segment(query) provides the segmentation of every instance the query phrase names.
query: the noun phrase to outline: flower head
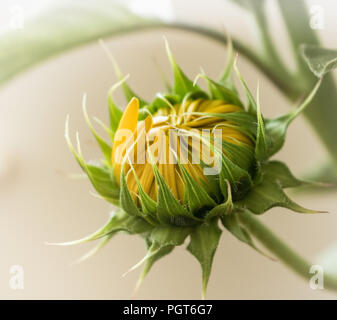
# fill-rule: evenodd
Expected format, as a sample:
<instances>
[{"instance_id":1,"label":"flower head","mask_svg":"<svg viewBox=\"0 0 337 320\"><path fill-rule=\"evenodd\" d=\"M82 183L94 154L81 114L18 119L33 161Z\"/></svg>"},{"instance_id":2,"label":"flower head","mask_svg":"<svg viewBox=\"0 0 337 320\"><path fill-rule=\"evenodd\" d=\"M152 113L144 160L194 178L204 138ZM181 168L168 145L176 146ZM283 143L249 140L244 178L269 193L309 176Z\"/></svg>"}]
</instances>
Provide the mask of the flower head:
<instances>
[{"instance_id":1,"label":"flower head","mask_svg":"<svg viewBox=\"0 0 337 320\"><path fill-rule=\"evenodd\" d=\"M213 258L221 233L219 222L237 238L256 249L251 236L240 223L240 212L247 210L255 214L261 214L275 206L282 206L297 212L306 213L317 212L306 209L289 199L283 189L305 184L293 176L285 164L268 159L283 147L288 126L311 100L318 88L319 82L300 107L285 115L272 119L265 119L260 112L259 99L255 100L234 63L231 44L229 48L229 59L224 74L218 82L212 80L203 73L199 74L194 82L188 79L174 59L167 45L167 50L174 74L174 83L167 93L160 94L150 103L139 98L130 88L116 65L116 72L121 81L109 91L110 127L103 125L111 139L111 145L103 140L93 128L84 106L84 114L105 158L101 167L85 163L78 143L78 151L74 149L69 138L67 121L66 136L70 148L99 195L120 208L113 213L105 226L91 236L71 243L102 239L103 245L115 234L122 231L132 234L141 234L146 241L148 253L134 268L145 262L140 282L156 260L172 251L175 246L183 244L186 238L191 238L187 249L201 262L203 277L203 294L205 294ZM113 92L119 86L123 87L128 104L123 113L113 101ZM248 104L246 109L232 82L232 65L246 93ZM209 92L201 89L197 83L202 78L208 86Z\"/></svg>"}]
</instances>

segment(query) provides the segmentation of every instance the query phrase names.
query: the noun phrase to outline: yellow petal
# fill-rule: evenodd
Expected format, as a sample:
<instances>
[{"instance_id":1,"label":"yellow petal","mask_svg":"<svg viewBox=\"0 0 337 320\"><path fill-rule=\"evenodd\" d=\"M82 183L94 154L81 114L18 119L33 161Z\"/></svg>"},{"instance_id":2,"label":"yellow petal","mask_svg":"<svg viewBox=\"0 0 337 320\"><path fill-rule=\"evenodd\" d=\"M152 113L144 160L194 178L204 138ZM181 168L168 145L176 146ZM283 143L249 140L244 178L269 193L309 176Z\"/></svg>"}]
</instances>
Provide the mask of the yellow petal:
<instances>
[{"instance_id":1,"label":"yellow petal","mask_svg":"<svg viewBox=\"0 0 337 320\"><path fill-rule=\"evenodd\" d=\"M125 110L121 119L115 136L115 140L113 144L112 155L112 163L114 162L116 149L124 142L126 147L119 151L121 153L120 157L124 155L127 147L127 142L126 144L125 139L121 139L117 140L118 138L118 131L124 129L129 130L133 133L136 128L137 124L139 108L139 100L136 98L132 98ZM114 166L114 174L116 178L118 185L120 181L121 163L116 163Z\"/></svg>"}]
</instances>

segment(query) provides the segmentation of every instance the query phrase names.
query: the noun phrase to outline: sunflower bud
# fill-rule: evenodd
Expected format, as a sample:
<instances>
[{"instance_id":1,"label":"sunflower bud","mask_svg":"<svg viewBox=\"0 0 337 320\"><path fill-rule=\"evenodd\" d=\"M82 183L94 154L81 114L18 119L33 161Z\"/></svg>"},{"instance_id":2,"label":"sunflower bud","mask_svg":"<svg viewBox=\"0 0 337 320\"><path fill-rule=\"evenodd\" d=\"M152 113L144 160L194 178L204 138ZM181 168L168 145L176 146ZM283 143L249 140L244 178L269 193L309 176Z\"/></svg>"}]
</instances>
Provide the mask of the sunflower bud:
<instances>
[{"instance_id":1,"label":"sunflower bud","mask_svg":"<svg viewBox=\"0 0 337 320\"><path fill-rule=\"evenodd\" d=\"M225 100L202 98L187 99L180 103L170 104L165 108L161 108L152 115L148 115L145 119L137 122L139 111L139 99L132 98L121 119L115 135L112 150L112 164L114 175L118 184L126 187L122 192L126 193L125 198L131 198L145 217L149 211L153 211L152 218L155 222L192 224L203 219L209 210L228 199L228 189L227 180L231 186L233 199L241 199L251 186L256 165L254 155L255 137L252 133L256 131L255 118L249 114L240 106L232 104ZM123 209L132 214L130 204L121 202ZM248 119L249 126L243 126L241 118ZM172 213L171 206L175 207L176 211ZM162 213L159 217L157 213L160 209ZM168 208L164 208L166 203L170 204Z\"/></svg>"},{"instance_id":2,"label":"sunflower bud","mask_svg":"<svg viewBox=\"0 0 337 320\"><path fill-rule=\"evenodd\" d=\"M100 247L118 232L123 231L132 234L140 234L146 241L148 249L147 255L130 270L144 263L145 267L140 278L140 283L156 260L171 252L175 246L182 245L187 237L191 238L187 248L198 260L202 267L203 296L205 294L213 258L221 233L219 222L238 239L256 249L250 234L240 223L240 212L245 209L255 214L260 214L275 206L280 206L302 213L318 212L306 209L289 199L283 189L300 186L306 183L295 178L285 164L278 161L269 161L270 157L280 150L284 142L288 126L309 103L319 87L319 82L300 107L290 113L274 119L265 119L260 112L259 99L255 100L234 63L231 44L229 48L229 60L223 76L217 83L203 73L198 75L194 82L188 79L174 59L167 45L168 56L173 70L174 82L168 93L160 94L150 103L139 98L131 89L115 63L116 73L120 80L109 93L110 126L102 125L111 139L111 145L103 140L95 130L84 107L84 114L90 128L104 155L102 166L95 166L84 161L79 144L76 152L70 141L67 121L66 136L70 148L82 168L101 197L120 208L112 214L106 225L89 237L68 244L101 239ZM129 103L123 113L113 101L113 92L120 85ZM233 67L247 95L248 107L244 106L232 82L232 71ZM208 93L196 84L200 78L204 80L209 88Z\"/></svg>"}]
</instances>

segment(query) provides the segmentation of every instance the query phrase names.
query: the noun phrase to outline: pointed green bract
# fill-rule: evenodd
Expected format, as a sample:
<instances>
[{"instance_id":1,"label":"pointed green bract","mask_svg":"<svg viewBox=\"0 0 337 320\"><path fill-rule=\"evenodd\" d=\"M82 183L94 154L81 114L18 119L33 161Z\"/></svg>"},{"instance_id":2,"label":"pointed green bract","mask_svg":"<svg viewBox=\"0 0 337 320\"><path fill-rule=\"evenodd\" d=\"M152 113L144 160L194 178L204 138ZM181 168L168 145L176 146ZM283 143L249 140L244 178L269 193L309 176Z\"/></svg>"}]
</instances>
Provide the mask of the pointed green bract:
<instances>
[{"instance_id":1,"label":"pointed green bract","mask_svg":"<svg viewBox=\"0 0 337 320\"><path fill-rule=\"evenodd\" d=\"M256 113L257 119L257 132L255 150L255 155L257 160L262 161L267 159L268 155L268 148L266 135L263 117L262 116L260 108L259 97L258 100Z\"/></svg>"},{"instance_id":2,"label":"pointed green bract","mask_svg":"<svg viewBox=\"0 0 337 320\"><path fill-rule=\"evenodd\" d=\"M190 227L185 227L177 226L168 225L164 226L159 226L153 229L151 233L149 238L152 243L156 243L162 247L170 245L177 246L182 245L184 242L186 238L191 232L192 228Z\"/></svg>"},{"instance_id":3,"label":"pointed green bract","mask_svg":"<svg viewBox=\"0 0 337 320\"><path fill-rule=\"evenodd\" d=\"M234 62L234 69L240 82L241 83L243 88L245 91L248 101L248 112L253 113L251 114L256 114L257 110L257 105L254 98L249 89L247 85L237 67L236 62Z\"/></svg>"},{"instance_id":4,"label":"pointed green bract","mask_svg":"<svg viewBox=\"0 0 337 320\"><path fill-rule=\"evenodd\" d=\"M192 233L191 232L190 242L187 249L192 255L196 257L200 264L202 269L202 297L205 298L207 286L212 266L213 258L218 245L221 234L221 230L218 226L218 221L219 220L215 219L207 223L206 222L195 227Z\"/></svg>"},{"instance_id":5,"label":"pointed green bract","mask_svg":"<svg viewBox=\"0 0 337 320\"><path fill-rule=\"evenodd\" d=\"M235 200L242 197L252 185L252 180L250 174L245 170L239 167L226 156L223 154L221 155L222 161L221 170L219 175L220 181L220 187L223 194L225 197L227 194L227 185L226 181L230 181L229 182L232 188L235 193Z\"/></svg>"},{"instance_id":6,"label":"pointed green bract","mask_svg":"<svg viewBox=\"0 0 337 320\"><path fill-rule=\"evenodd\" d=\"M175 246L171 245L167 245L169 246L165 246L159 249L156 253L146 260L144 267L139 277L138 281L136 285L135 291L137 291L140 286L150 270L156 261L169 254L172 252ZM149 242L150 244L148 247L148 249L151 245L151 242Z\"/></svg>"},{"instance_id":7,"label":"pointed green bract","mask_svg":"<svg viewBox=\"0 0 337 320\"><path fill-rule=\"evenodd\" d=\"M232 75L232 71L234 62L234 55L233 46L231 38L227 35L227 48L228 46L227 53L227 63L224 71L222 75L219 80L219 83L223 85L225 87L236 93L236 90Z\"/></svg>"},{"instance_id":8,"label":"pointed green bract","mask_svg":"<svg viewBox=\"0 0 337 320\"><path fill-rule=\"evenodd\" d=\"M211 94L211 98L214 99L224 100L226 103L233 104L235 105L243 108L243 104L238 96L235 92L230 89L227 88L221 84L212 80L204 74L200 74L199 76L206 80L207 83Z\"/></svg>"},{"instance_id":9,"label":"pointed green bract","mask_svg":"<svg viewBox=\"0 0 337 320\"><path fill-rule=\"evenodd\" d=\"M214 207L216 204L212 198L208 195L204 188L197 183L191 176L187 171L183 165L178 161L180 170L181 170L185 184L186 201L188 202L189 209L193 214L201 208L205 209Z\"/></svg>"},{"instance_id":10,"label":"pointed green bract","mask_svg":"<svg viewBox=\"0 0 337 320\"><path fill-rule=\"evenodd\" d=\"M126 232L130 234L142 234L150 231L154 228L149 224L142 218L138 217L131 216L122 210L118 210L111 214L109 219L106 224L97 231L90 235L81 239L68 242L58 243L49 243L53 245L67 246L79 244L104 238L105 237L121 231Z\"/></svg>"},{"instance_id":11,"label":"pointed green bract","mask_svg":"<svg viewBox=\"0 0 337 320\"><path fill-rule=\"evenodd\" d=\"M305 185L310 184L309 182L303 181L296 178L285 164L279 161L270 161L265 165L264 170L264 172L265 178L272 181L276 181L282 188L290 188L299 187Z\"/></svg>"},{"instance_id":12,"label":"pointed green bract","mask_svg":"<svg viewBox=\"0 0 337 320\"><path fill-rule=\"evenodd\" d=\"M321 84L322 78L316 84L312 90L298 108L292 111L285 115L278 117L274 119L270 119L266 120L266 126L265 130L266 132L266 136L268 140L267 157L270 157L276 153L283 147L288 127L291 123L310 103L314 97L319 88Z\"/></svg>"},{"instance_id":13,"label":"pointed green bract","mask_svg":"<svg viewBox=\"0 0 337 320\"><path fill-rule=\"evenodd\" d=\"M145 265L137 283L136 288L137 290L155 262L164 256L170 253L175 247L183 244L186 238L191 232L191 228L187 227L163 226L162 227L158 227L153 230L146 239L147 246L148 250L155 245L159 248L156 253L152 255L146 260Z\"/></svg>"},{"instance_id":14,"label":"pointed green bract","mask_svg":"<svg viewBox=\"0 0 337 320\"><path fill-rule=\"evenodd\" d=\"M121 81L121 85L124 93L124 95L127 101L130 101L133 97L137 97L139 99L140 107L141 108L148 104L148 103L143 100L137 95L135 93L130 87L124 79L125 79L125 77L122 73L116 61L111 53L103 41L104 40L100 40L100 43L102 47L106 53L108 57L111 62L116 75L119 81Z\"/></svg>"},{"instance_id":15,"label":"pointed green bract","mask_svg":"<svg viewBox=\"0 0 337 320\"><path fill-rule=\"evenodd\" d=\"M277 206L284 207L299 213L318 213L323 211L312 210L304 208L293 201L286 195L282 188L283 186L287 187L298 183L287 168L276 162L272 162L272 164L263 167L261 174L262 180L252 187L246 196L241 200L236 203L237 207L247 209L256 214L261 214L272 208ZM282 176L282 174L287 174L287 176Z\"/></svg>"},{"instance_id":16,"label":"pointed green bract","mask_svg":"<svg viewBox=\"0 0 337 320\"><path fill-rule=\"evenodd\" d=\"M85 164L85 170L93 186L98 193L104 198L111 201L108 202L116 203L116 200L118 200L120 191L118 186L112 173L111 168L105 167L100 167L88 164Z\"/></svg>"},{"instance_id":17,"label":"pointed green bract","mask_svg":"<svg viewBox=\"0 0 337 320\"><path fill-rule=\"evenodd\" d=\"M222 223L225 228L232 233L232 235L236 237L239 240L245 243L261 254L265 255L266 254L262 253L260 249L256 247L251 236L245 228L241 226L239 222L238 213L234 211L233 213L223 215L221 218Z\"/></svg>"},{"instance_id":18,"label":"pointed green bract","mask_svg":"<svg viewBox=\"0 0 337 320\"><path fill-rule=\"evenodd\" d=\"M226 202L216 206L206 214L205 219L206 221L214 218L221 217L225 215L229 214L233 211L234 207L232 196L231 188L230 184L228 180L226 180L227 186L227 198Z\"/></svg>"},{"instance_id":19,"label":"pointed green bract","mask_svg":"<svg viewBox=\"0 0 337 320\"><path fill-rule=\"evenodd\" d=\"M141 216L141 212L140 211L133 200L128 189L125 176L124 170L123 167L121 171L120 190L120 202L121 208L131 215L134 216Z\"/></svg>"},{"instance_id":20,"label":"pointed green bract","mask_svg":"<svg viewBox=\"0 0 337 320\"><path fill-rule=\"evenodd\" d=\"M65 137L69 148L75 157L83 171L86 173L93 186L96 190L103 198L109 202L114 204L118 203L119 193L119 189L113 176L110 168L105 166L104 167L100 167L89 164L85 162L81 153L78 135L77 136L77 141L78 147L76 152L70 140L69 133L69 118L67 118L65 132Z\"/></svg>"},{"instance_id":21,"label":"pointed green bract","mask_svg":"<svg viewBox=\"0 0 337 320\"><path fill-rule=\"evenodd\" d=\"M96 246L91 250L77 260L76 263L80 263L85 261L87 260L96 254L107 244L114 235L116 233L110 233L102 238Z\"/></svg>"},{"instance_id":22,"label":"pointed green bract","mask_svg":"<svg viewBox=\"0 0 337 320\"><path fill-rule=\"evenodd\" d=\"M198 220L194 215L181 205L172 193L164 179L156 167L154 167L154 173L157 185L158 185L158 195L157 212L157 216L160 221L165 224L169 224L173 222L176 223L180 221L180 219L175 219L173 218L185 217L192 220ZM183 224L187 222L186 220L182 219L181 221Z\"/></svg>"},{"instance_id":23,"label":"pointed green bract","mask_svg":"<svg viewBox=\"0 0 337 320\"><path fill-rule=\"evenodd\" d=\"M115 133L118 127L121 118L123 113L121 109L114 103L113 95L116 89L121 86L122 83L125 82L128 77L128 75L121 80L115 84L111 87L108 93L108 105L110 121L110 126L113 133Z\"/></svg>"},{"instance_id":24,"label":"pointed green bract","mask_svg":"<svg viewBox=\"0 0 337 320\"><path fill-rule=\"evenodd\" d=\"M112 149L111 146L106 143L99 135L95 130L93 126L87 113L86 106L86 96L84 96L83 99L83 111L85 119L92 133L95 138L101 149L103 154L108 162L110 162L111 158Z\"/></svg>"},{"instance_id":25,"label":"pointed green bract","mask_svg":"<svg viewBox=\"0 0 337 320\"><path fill-rule=\"evenodd\" d=\"M142 209L140 212L144 218L152 224L156 225L158 221L157 220L156 213L157 205L155 201L146 193L145 192L140 182L134 169L132 164L130 164L132 169L132 172L136 181L138 190L138 196L140 200Z\"/></svg>"},{"instance_id":26,"label":"pointed green bract","mask_svg":"<svg viewBox=\"0 0 337 320\"><path fill-rule=\"evenodd\" d=\"M242 143L238 144L240 145L234 143L234 139L233 142L228 142L224 140L223 140L222 144L223 148L228 156L228 157L235 165L248 172L251 172L253 168L252 168L255 164L254 152L253 148ZM239 141L235 141L237 143Z\"/></svg>"},{"instance_id":27,"label":"pointed green bract","mask_svg":"<svg viewBox=\"0 0 337 320\"><path fill-rule=\"evenodd\" d=\"M172 54L167 41L165 38L166 45L166 49L169 60L170 60L173 71L174 79L174 83L172 92L178 95L182 98L181 99L187 94L194 91L200 90L201 89L196 86L194 86L193 82L189 79L187 77L180 68L176 62Z\"/></svg>"}]
</instances>

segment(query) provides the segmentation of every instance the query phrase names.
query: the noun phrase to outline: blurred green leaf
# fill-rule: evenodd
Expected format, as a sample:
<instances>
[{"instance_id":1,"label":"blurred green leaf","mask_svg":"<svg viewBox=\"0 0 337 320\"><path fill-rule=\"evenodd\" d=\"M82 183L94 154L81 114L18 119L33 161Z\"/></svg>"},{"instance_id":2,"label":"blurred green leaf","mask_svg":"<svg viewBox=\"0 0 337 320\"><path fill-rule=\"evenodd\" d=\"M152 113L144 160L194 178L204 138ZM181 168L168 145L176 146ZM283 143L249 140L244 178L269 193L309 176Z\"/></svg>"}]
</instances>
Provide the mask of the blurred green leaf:
<instances>
[{"instance_id":1,"label":"blurred green leaf","mask_svg":"<svg viewBox=\"0 0 337 320\"><path fill-rule=\"evenodd\" d=\"M265 0L230 0L233 2L246 9L251 10L256 9L260 8L259 9L263 7L265 3Z\"/></svg>"},{"instance_id":2,"label":"blurred green leaf","mask_svg":"<svg viewBox=\"0 0 337 320\"><path fill-rule=\"evenodd\" d=\"M155 23L154 20L145 19L135 15L130 12L115 1L101 0L94 1L68 2L63 5L54 6L38 16L26 22L24 29L10 31L0 37L0 64L1 68L0 79L0 85L4 83L19 73L40 62L67 50L105 37L123 33L132 29L139 30Z\"/></svg>"},{"instance_id":3,"label":"blurred green leaf","mask_svg":"<svg viewBox=\"0 0 337 320\"><path fill-rule=\"evenodd\" d=\"M300 48L301 53L305 61L309 67L312 72L318 77L320 77L336 68L337 68L337 50L328 49L315 45L311 45L303 44Z\"/></svg>"},{"instance_id":4,"label":"blurred green leaf","mask_svg":"<svg viewBox=\"0 0 337 320\"><path fill-rule=\"evenodd\" d=\"M335 163L330 160L325 162L316 164L311 167L308 168L306 173L303 174L303 177L305 180L317 182L319 184L310 186L311 188L315 188L315 191L322 190L322 185L320 184L327 184L330 188L334 187L334 191L337 186L337 168Z\"/></svg>"}]
</instances>

